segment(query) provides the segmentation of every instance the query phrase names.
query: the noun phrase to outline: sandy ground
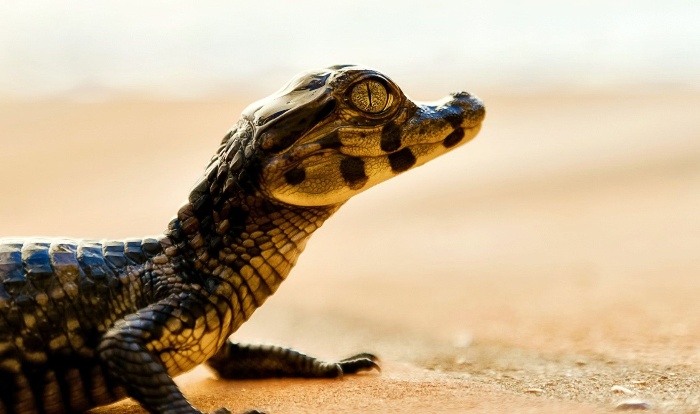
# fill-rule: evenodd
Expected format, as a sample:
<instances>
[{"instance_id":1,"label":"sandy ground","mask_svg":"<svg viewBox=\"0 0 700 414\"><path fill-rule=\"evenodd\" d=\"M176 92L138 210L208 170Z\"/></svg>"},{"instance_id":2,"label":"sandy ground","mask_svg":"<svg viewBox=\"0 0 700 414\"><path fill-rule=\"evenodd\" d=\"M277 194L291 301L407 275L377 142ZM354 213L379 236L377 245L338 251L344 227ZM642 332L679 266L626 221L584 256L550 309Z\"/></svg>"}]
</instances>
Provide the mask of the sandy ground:
<instances>
[{"instance_id":1,"label":"sandy ground","mask_svg":"<svg viewBox=\"0 0 700 414\"><path fill-rule=\"evenodd\" d=\"M203 367L177 379L195 406L208 411L224 405L236 412L258 407L271 413L336 412L602 413L613 411L622 400L636 399L646 403L651 412L691 413L700 412L700 116L700 93L608 93L572 96L485 96L488 112L485 127L475 141L440 159L353 199L312 238L293 273L277 294L234 336L240 341L288 345L330 360L362 351L376 352L383 359L383 371L335 380L216 381ZM185 196L224 133L248 100L197 102L156 102L133 99L104 103L0 103L0 233L4 236L39 235L105 238L159 233ZM94 411L98 413L142 412L133 402L127 401Z\"/></svg>"}]
</instances>

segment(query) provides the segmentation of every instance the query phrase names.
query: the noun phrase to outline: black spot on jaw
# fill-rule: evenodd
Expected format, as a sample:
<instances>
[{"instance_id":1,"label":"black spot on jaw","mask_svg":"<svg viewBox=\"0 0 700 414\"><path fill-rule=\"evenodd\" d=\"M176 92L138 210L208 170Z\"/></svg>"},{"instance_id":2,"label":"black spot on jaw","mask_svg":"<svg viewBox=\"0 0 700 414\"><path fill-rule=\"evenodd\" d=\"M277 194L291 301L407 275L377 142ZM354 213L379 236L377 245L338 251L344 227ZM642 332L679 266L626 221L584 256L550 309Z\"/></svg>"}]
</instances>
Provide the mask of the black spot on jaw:
<instances>
[{"instance_id":1,"label":"black spot on jaw","mask_svg":"<svg viewBox=\"0 0 700 414\"><path fill-rule=\"evenodd\" d=\"M289 171L284 174L285 181L291 185L297 185L304 181L306 177L305 170L301 168L297 168Z\"/></svg>"},{"instance_id":2,"label":"black spot on jaw","mask_svg":"<svg viewBox=\"0 0 700 414\"><path fill-rule=\"evenodd\" d=\"M443 146L446 148L450 148L458 144L465 137L465 133L463 128L457 128L451 133L443 140Z\"/></svg>"},{"instance_id":3,"label":"black spot on jaw","mask_svg":"<svg viewBox=\"0 0 700 414\"><path fill-rule=\"evenodd\" d=\"M451 113L447 115L443 118L454 128L458 128L461 127L463 120L464 122L464 117L462 114L458 113Z\"/></svg>"},{"instance_id":4,"label":"black spot on jaw","mask_svg":"<svg viewBox=\"0 0 700 414\"><path fill-rule=\"evenodd\" d=\"M400 148L401 144L401 128L395 122L391 122L383 127L382 132L380 147L383 151L387 152L391 152L395 151Z\"/></svg>"},{"instance_id":5,"label":"black spot on jaw","mask_svg":"<svg viewBox=\"0 0 700 414\"><path fill-rule=\"evenodd\" d=\"M322 149L336 149L341 148L342 144L339 137L338 131L333 131L333 132L325 136L317 141L321 148Z\"/></svg>"},{"instance_id":6,"label":"black spot on jaw","mask_svg":"<svg viewBox=\"0 0 700 414\"><path fill-rule=\"evenodd\" d=\"M388 157L391 167L394 172L399 173L407 170L414 166L416 162L416 159L410 148L405 148L397 152L390 154Z\"/></svg>"},{"instance_id":7,"label":"black spot on jaw","mask_svg":"<svg viewBox=\"0 0 700 414\"><path fill-rule=\"evenodd\" d=\"M365 164L362 159L355 157L347 157L342 160L340 164L340 171L344 179L350 188L355 189L361 188L365 184L368 179L365 170Z\"/></svg>"}]
</instances>

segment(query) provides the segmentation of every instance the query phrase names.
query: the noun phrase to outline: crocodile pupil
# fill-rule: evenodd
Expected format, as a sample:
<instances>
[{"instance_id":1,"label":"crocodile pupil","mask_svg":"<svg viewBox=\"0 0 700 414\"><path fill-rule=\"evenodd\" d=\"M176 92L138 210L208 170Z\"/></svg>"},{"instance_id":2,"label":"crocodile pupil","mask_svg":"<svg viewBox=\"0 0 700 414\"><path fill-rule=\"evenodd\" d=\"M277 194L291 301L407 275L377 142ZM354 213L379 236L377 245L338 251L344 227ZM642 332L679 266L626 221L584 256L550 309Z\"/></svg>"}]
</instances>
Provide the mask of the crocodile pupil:
<instances>
[{"instance_id":1,"label":"crocodile pupil","mask_svg":"<svg viewBox=\"0 0 700 414\"><path fill-rule=\"evenodd\" d=\"M351 94L351 101L355 107L364 112L376 114L385 110L389 102L389 96L387 90L380 82L373 80L366 80L361 82L352 89Z\"/></svg>"}]
</instances>

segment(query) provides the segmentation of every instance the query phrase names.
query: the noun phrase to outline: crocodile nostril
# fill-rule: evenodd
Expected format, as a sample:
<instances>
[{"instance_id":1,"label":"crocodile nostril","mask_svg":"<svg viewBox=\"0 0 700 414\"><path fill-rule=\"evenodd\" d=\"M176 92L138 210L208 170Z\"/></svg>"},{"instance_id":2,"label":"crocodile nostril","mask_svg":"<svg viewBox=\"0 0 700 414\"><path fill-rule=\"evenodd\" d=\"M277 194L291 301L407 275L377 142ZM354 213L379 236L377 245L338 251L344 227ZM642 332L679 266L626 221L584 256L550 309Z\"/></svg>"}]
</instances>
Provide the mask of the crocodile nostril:
<instances>
[{"instance_id":1,"label":"crocodile nostril","mask_svg":"<svg viewBox=\"0 0 700 414\"><path fill-rule=\"evenodd\" d=\"M483 102L477 97L466 92L459 92L453 94L454 99L451 103L463 108L468 117L474 121L479 122L485 117L485 108Z\"/></svg>"},{"instance_id":2,"label":"crocodile nostril","mask_svg":"<svg viewBox=\"0 0 700 414\"><path fill-rule=\"evenodd\" d=\"M465 99L467 99L471 97L471 96L468 92L462 91L460 92L452 93L452 96L457 99L467 98Z\"/></svg>"}]
</instances>

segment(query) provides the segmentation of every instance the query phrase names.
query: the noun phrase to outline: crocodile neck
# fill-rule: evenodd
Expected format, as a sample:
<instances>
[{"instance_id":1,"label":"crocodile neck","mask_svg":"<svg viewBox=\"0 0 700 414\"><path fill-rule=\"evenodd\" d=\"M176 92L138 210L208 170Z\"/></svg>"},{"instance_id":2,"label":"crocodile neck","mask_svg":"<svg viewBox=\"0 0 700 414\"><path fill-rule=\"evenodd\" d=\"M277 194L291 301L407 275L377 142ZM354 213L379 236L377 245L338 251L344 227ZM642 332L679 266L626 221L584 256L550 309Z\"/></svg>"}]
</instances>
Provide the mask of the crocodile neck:
<instances>
[{"instance_id":1,"label":"crocodile neck","mask_svg":"<svg viewBox=\"0 0 700 414\"><path fill-rule=\"evenodd\" d=\"M307 240L340 206L310 207L291 206L267 199L257 188L257 153L246 124L241 122L224 139L217 153L212 159L205 173L196 184L189 197L170 224L166 235L177 249L176 257L187 281L202 286L209 293L227 300L234 316L230 332L235 331L275 291L286 277L304 248Z\"/></svg>"}]
</instances>

